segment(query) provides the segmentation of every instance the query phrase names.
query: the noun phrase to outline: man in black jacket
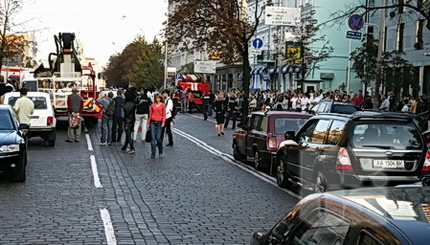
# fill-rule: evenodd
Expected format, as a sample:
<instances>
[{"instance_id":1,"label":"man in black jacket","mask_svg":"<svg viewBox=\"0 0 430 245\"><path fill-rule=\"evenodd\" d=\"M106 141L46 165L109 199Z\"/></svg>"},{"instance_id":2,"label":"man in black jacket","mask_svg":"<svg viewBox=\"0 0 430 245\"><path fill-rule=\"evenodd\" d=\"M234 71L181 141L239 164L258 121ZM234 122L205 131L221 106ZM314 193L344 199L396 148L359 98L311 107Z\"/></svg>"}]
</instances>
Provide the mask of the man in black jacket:
<instances>
[{"instance_id":1,"label":"man in black jacket","mask_svg":"<svg viewBox=\"0 0 430 245\"><path fill-rule=\"evenodd\" d=\"M134 142L132 138L133 129L134 127L135 121L136 103L135 105L136 98L136 94L131 91L127 91L125 94L125 102L122 106L125 115L124 118L124 128L126 136L125 138L125 142L121 150L126 152L128 144L130 147L128 153L130 154L134 154L135 152L134 146Z\"/></svg>"},{"instance_id":2,"label":"man in black jacket","mask_svg":"<svg viewBox=\"0 0 430 245\"><path fill-rule=\"evenodd\" d=\"M237 116L237 112L239 107L236 97L234 96L234 92L230 91L228 94L228 95L225 100L225 101L227 108L227 114L224 126L224 128L228 128L228 126L230 118L232 119L232 129L235 129L236 125Z\"/></svg>"},{"instance_id":3,"label":"man in black jacket","mask_svg":"<svg viewBox=\"0 0 430 245\"><path fill-rule=\"evenodd\" d=\"M117 95L113 100L114 100L115 104L115 108L113 117L112 132L112 138L111 143L117 142L121 142L121 139L123 131L123 123L124 121L122 113L122 106L124 103L123 93L122 90L118 90Z\"/></svg>"},{"instance_id":4,"label":"man in black jacket","mask_svg":"<svg viewBox=\"0 0 430 245\"><path fill-rule=\"evenodd\" d=\"M134 141L136 141L139 127L143 128L142 129L141 134L141 138L142 142L145 142L146 133L147 129L147 123L150 105L151 105L151 101L147 94L147 89L142 90L142 91L138 101L138 103L136 107L136 118L134 126L134 133L133 137Z\"/></svg>"}]
</instances>

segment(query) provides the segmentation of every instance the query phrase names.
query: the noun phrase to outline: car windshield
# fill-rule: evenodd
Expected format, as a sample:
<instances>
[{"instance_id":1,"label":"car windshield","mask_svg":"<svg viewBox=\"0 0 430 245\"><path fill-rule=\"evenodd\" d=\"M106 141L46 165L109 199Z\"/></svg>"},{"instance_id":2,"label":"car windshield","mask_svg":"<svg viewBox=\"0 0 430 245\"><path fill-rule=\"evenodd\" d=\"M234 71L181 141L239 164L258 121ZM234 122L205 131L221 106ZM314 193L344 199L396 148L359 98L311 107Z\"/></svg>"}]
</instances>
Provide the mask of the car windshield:
<instances>
[{"instance_id":1,"label":"car windshield","mask_svg":"<svg viewBox=\"0 0 430 245\"><path fill-rule=\"evenodd\" d=\"M0 113L0 130L12 130L14 129L13 122L10 115L8 110L1 110Z\"/></svg>"},{"instance_id":2,"label":"car windshield","mask_svg":"<svg viewBox=\"0 0 430 245\"><path fill-rule=\"evenodd\" d=\"M354 105L342 104L334 104L332 109L332 113L349 114L351 114L357 111L357 109Z\"/></svg>"},{"instance_id":3,"label":"car windshield","mask_svg":"<svg viewBox=\"0 0 430 245\"><path fill-rule=\"evenodd\" d=\"M307 121L307 118L294 118L282 117L278 117L274 119L275 127L275 134L283 134L287 131L298 131L301 126Z\"/></svg>"},{"instance_id":4,"label":"car windshield","mask_svg":"<svg viewBox=\"0 0 430 245\"><path fill-rule=\"evenodd\" d=\"M45 97L29 96L28 98L33 101L34 105L34 109L37 110L47 109L47 102ZM10 104L8 105L14 106L15 103L19 97L10 97L8 103Z\"/></svg>"},{"instance_id":5,"label":"car windshield","mask_svg":"<svg viewBox=\"0 0 430 245\"><path fill-rule=\"evenodd\" d=\"M416 128L409 124L389 123L362 123L355 125L353 130L352 139L352 143L353 147L360 148L369 148L392 149L401 150L422 149L422 141L419 132Z\"/></svg>"}]
</instances>

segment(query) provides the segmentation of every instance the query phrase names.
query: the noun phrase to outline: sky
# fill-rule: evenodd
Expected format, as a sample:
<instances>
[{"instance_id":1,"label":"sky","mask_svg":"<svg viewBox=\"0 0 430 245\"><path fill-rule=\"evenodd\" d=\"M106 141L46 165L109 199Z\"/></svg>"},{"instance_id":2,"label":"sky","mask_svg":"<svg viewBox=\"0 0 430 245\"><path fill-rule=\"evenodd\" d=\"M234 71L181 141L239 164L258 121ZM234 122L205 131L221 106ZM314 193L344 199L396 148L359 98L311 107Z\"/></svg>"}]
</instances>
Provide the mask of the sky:
<instances>
[{"instance_id":1,"label":"sky","mask_svg":"<svg viewBox=\"0 0 430 245\"><path fill-rule=\"evenodd\" d=\"M23 7L20 12L16 13L14 23L25 23L15 28L17 32L21 32L34 33L38 46L39 51L37 55L37 59L47 59L50 52L55 52L56 47L53 36L61 32L74 32L78 40L84 44L86 57L96 58L103 66L108 62L108 60L111 55L119 52L138 35L144 35L148 41L152 41L155 36L159 37L163 27L162 23L166 20L167 5L166 0L59 0L23 0Z\"/></svg>"}]
</instances>

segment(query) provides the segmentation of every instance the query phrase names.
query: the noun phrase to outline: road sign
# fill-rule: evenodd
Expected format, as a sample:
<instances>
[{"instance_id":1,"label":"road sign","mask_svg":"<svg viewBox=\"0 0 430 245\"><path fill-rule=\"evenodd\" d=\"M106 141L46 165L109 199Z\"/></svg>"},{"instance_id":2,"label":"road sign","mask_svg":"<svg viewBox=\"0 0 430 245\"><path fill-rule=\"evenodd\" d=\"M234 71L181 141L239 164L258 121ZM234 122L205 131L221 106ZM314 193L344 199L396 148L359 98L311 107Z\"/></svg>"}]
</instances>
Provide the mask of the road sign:
<instances>
[{"instance_id":1,"label":"road sign","mask_svg":"<svg viewBox=\"0 0 430 245\"><path fill-rule=\"evenodd\" d=\"M352 30L357 31L361 29L364 25L364 20L362 16L357 14L353 14L355 15L351 15L348 20L348 25Z\"/></svg>"},{"instance_id":2,"label":"road sign","mask_svg":"<svg viewBox=\"0 0 430 245\"><path fill-rule=\"evenodd\" d=\"M261 55L262 50L258 49L251 49L250 52L251 55Z\"/></svg>"},{"instance_id":3,"label":"road sign","mask_svg":"<svg viewBox=\"0 0 430 245\"><path fill-rule=\"evenodd\" d=\"M263 40L260 38L255 38L252 43L252 46L256 49L258 49L262 47L263 45Z\"/></svg>"},{"instance_id":4,"label":"road sign","mask_svg":"<svg viewBox=\"0 0 430 245\"><path fill-rule=\"evenodd\" d=\"M194 73L214 74L216 74L216 66L217 62L215 61L195 61L194 64Z\"/></svg>"},{"instance_id":5,"label":"road sign","mask_svg":"<svg viewBox=\"0 0 430 245\"><path fill-rule=\"evenodd\" d=\"M296 24L300 22L301 13L300 8L277 7L276 7L265 6L265 24L268 25L275 25L292 26L296 26Z\"/></svg>"},{"instance_id":6,"label":"road sign","mask_svg":"<svg viewBox=\"0 0 430 245\"><path fill-rule=\"evenodd\" d=\"M360 40L362 36L362 33L361 32L353 31L347 31L346 36L346 38L353 39L355 39Z\"/></svg>"}]
</instances>

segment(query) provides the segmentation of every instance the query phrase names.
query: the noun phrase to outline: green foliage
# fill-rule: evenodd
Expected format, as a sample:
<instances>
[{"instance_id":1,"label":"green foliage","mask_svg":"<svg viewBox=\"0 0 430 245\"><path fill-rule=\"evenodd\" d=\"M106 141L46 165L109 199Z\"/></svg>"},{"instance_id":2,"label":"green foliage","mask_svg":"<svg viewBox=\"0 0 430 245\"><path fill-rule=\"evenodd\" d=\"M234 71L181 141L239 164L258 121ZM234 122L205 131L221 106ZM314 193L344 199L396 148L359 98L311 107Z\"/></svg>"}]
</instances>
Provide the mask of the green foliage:
<instances>
[{"instance_id":1,"label":"green foliage","mask_svg":"<svg viewBox=\"0 0 430 245\"><path fill-rule=\"evenodd\" d=\"M164 77L164 67L163 62L164 56L162 44L155 38L150 44L142 36L138 36L134 41L127 45L123 51L119 54L112 55L104 71L106 78L107 86L128 87L128 83L133 83L139 87L155 87L157 88L162 86Z\"/></svg>"},{"instance_id":2,"label":"green foliage","mask_svg":"<svg viewBox=\"0 0 430 245\"><path fill-rule=\"evenodd\" d=\"M377 57L378 41L372 38L372 36L368 36L368 37L361 47L359 47L351 54L353 61L352 67L356 73L356 77L360 79L365 85L367 87L371 81L381 81L385 87L385 91L393 91L398 95L403 91L408 93L410 88L415 89L419 89L418 73L414 66L407 60L403 58L404 53L395 51L389 52L383 52L381 60L378 62Z\"/></svg>"},{"instance_id":3,"label":"green foliage","mask_svg":"<svg viewBox=\"0 0 430 245\"><path fill-rule=\"evenodd\" d=\"M418 73L414 66L402 57L403 53L395 51L385 53L384 60L390 61L384 68L383 74L385 78L385 84L387 92L393 90L396 94L400 94L401 91L409 92L409 88L415 89L419 89Z\"/></svg>"},{"instance_id":4,"label":"green foliage","mask_svg":"<svg viewBox=\"0 0 430 245\"><path fill-rule=\"evenodd\" d=\"M314 12L311 11L306 18L302 19L293 30L295 41L296 43L301 44L302 59L303 59L305 69L302 69L302 79L306 79L311 72L315 69L319 68L318 62L319 63L329 58L334 49L329 43L325 36L320 29L321 25L318 25L318 21L314 18Z\"/></svg>"},{"instance_id":5,"label":"green foliage","mask_svg":"<svg viewBox=\"0 0 430 245\"><path fill-rule=\"evenodd\" d=\"M355 51L351 53L351 55L353 62L352 68L356 73L356 78L359 78L367 87L370 82L377 79L377 60L378 42L372 36L368 36L362 46L358 47Z\"/></svg>"}]
</instances>

